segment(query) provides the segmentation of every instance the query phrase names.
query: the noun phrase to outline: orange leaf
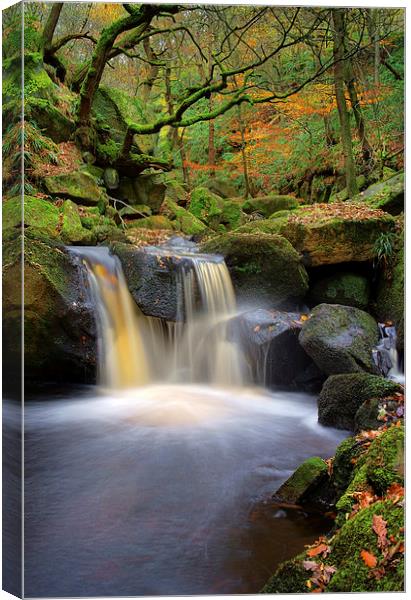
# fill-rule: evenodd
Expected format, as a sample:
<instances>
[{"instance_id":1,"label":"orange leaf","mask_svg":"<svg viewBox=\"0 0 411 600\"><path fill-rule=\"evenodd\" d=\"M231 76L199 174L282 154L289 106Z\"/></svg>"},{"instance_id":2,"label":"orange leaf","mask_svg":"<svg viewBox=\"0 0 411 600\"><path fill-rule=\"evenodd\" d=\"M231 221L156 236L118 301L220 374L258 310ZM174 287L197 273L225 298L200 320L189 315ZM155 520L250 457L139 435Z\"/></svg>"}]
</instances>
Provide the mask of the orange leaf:
<instances>
[{"instance_id":1,"label":"orange leaf","mask_svg":"<svg viewBox=\"0 0 411 600\"><path fill-rule=\"evenodd\" d=\"M397 503L400 499L404 497L404 488L398 483L394 483L388 488L387 493L387 498L391 500L393 503Z\"/></svg>"},{"instance_id":2,"label":"orange leaf","mask_svg":"<svg viewBox=\"0 0 411 600\"><path fill-rule=\"evenodd\" d=\"M374 568L377 564L377 560L375 556L371 553L363 549L360 554L362 559L367 567L370 568Z\"/></svg>"},{"instance_id":3,"label":"orange leaf","mask_svg":"<svg viewBox=\"0 0 411 600\"><path fill-rule=\"evenodd\" d=\"M313 557L323 553L329 551L329 546L325 544L322 543L312 548L307 551L307 555L310 557Z\"/></svg>"}]
</instances>

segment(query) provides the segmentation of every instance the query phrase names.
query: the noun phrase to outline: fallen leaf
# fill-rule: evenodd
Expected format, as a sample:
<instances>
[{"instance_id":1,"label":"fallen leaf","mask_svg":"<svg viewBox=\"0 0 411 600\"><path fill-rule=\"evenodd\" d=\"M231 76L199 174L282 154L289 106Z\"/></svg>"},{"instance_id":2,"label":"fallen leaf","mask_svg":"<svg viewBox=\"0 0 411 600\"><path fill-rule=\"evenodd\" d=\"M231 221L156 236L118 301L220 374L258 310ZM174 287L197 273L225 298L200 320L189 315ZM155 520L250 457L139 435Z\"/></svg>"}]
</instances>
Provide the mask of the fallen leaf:
<instances>
[{"instance_id":1,"label":"fallen leaf","mask_svg":"<svg viewBox=\"0 0 411 600\"><path fill-rule=\"evenodd\" d=\"M394 504L399 502L404 496L404 488L398 483L394 483L388 488L387 493L387 498L391 500Z\"/></svg>"},{"instance_id":2,"label":"fallen leaf","mask_svg":"<svg viewBox=\"0 0 411 600\"><path fill-rule=\"evenodd\" d=\"M375 556L371 553L363 549L360 554L361 557L365 564L368 568L374 568L377 564L377 560Z\"/></svg>"},{"instance_id":3,"label":"fallen leaf","mask_svg":"<svg viewBox=\"0 0 411 600\"><path fill-rule=\"evenodd\" d=\"M373 523L372 527L373 531L377 534L378 540L377 544L379 548L383 550L387 547L388 543L387 538L387 530L386 526L387 524L385 520L379 515L373 514Z\"/></svg>"},{"instance_id":4,"label":"fallen leaf","mask_svg":"<svg viewBox=\"0 0 411 600\"><path fill-rule=\"evenodd\" d=\"M308 550L307 551L307 556L312 557L320 555L318 554L323 554L325 555L329 553L331 548L327 545L323 543L320 544Z\"/></svg>"}]
</instances>

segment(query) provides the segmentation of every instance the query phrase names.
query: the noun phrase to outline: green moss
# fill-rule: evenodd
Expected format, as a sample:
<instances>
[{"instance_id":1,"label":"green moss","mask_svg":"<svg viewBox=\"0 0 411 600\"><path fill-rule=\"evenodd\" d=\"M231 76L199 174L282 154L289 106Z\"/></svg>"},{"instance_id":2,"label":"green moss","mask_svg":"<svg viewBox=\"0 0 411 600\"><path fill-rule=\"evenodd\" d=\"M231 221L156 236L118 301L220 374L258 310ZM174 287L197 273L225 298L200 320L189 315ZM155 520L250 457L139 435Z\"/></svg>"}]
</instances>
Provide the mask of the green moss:
<instances>
[{"instance_id":1,"label":"green moss","mask_svg":"<svg viewBox=\"0 0 411 600\"><path fill-rule=\"evenodd\" d=\"M104 142L97 141L96 151L99 159L105 163L110 165L115 164L119 157L121 152L121 146L112 139L109 139Z\"/></svg>"},{"instance_id":2,"label":"green moss","mask_svg":"<svg viewBox=\"0 0 411 600\"><path fill-rule=\"evenodd\" d=\"M225 258L238 293L249 299L253 297L259 297L260 302L266 299L272 304L284 302L288 299L302 297L308 288L308 277L298 255L286 239L277 235L242 233L235 231L219 235L209 239L200 246L203 252L222 254Z\"/></svg>"},{"instance_id":3,"label":"green moss","mask_svg":"<svg viewBox=\"0 0 411 600\"><path fill-rule=\"evenodd\" d=\"M281 501L296 504L300 503L313 487L317 485L320 479L327 474L327 466L323 459L316 457L311 457L304 461L277 491L275 494Z\"/></svg>"},{"instance_id":4,"label":"green moss","mask_svg":"<svg viewBox=\"0 0 411 600\"><path fill-rule=\"evenodd\" d=\"M298 200L292 196L282 195L270 195L270 196L251 198L244 203L242 207L243 211L247 213L258 212L265 216L267 218L279 211L298 209L299 204Z\"/></svg>"},{"instance_id":5,"label":"green moss","mask_svg":"<svg viewBox=\"0 0 411 600\"><path fill-rule=\"evenodd\" d=\"M238 227L235 231L239 233L252 233L259 234L257 233L277 234L279 233L282 222L272 219L260 219L258 220L254 220L247 223Z\"/></svg>"},{"instance_id":6,"label":"green moss","mask_svg":"<svg viewBox=\"0 0 411 600\"><path fill-rule=\"evenodd\" d=\"M190 212L180 206L170 198L166 198L163 207L163 212L171 221L175 229L187 235L192 235L197 236L206 233L208 230L207 226Z\"/></svg>"},{"instance_id":7,"label":"green moss","mask_svg":"<svg viewBox=\"0 0 411 600\"><path fill-rule=\"evenodd\" d=\"M67 199L63 204L62 209L62 218L61 237L65 243L78 244L91 243L92 237L89 231L83 228L82 221L80 217L77 205Z\"/></svg>"},{"instance_id":8,"label":"green moss","mask_svg":"<svg viewBox=\"0 0 411 600\"><path fill-rule=\"evenodd\" d=\"M352 273L337 273L315 283L310 291L310 301L314 304L325 303L340 304L348 306L352 306L363 309L367 307L369 302L370 288L368 280L363 276Z\"/></svg>"},{"instance_id":9,"label":"green moss","mask_svg":"<svg viewBox=\"0 0 411 600\"><path fill-rule=\"evenodd\" d=\"M191 193L189 208L189 211L197 218L204 222L211 228L217 230L219 224L220 224L223 212L224 200L204 187L200 187L194 189Z\"/></svg>"},{"instance_id":10,"label":"green moss","mask_svg":"<svg viewBox=\"0 0 411 600\"><path fill-rule=\"evenodd\" d=\"M307 593L309 590L307 586L307 581L309 578L309 574L303 567L302 562L304 559L304 555L301 555L293 559L285 562L280 565L273 576L268 581L261 591L261 593L275 594L296 593Z\"/></svg>"},{"instance_id":11,"label":"green moss","mask_svg":"<svg viewBox=\"0 0 411 600\"><path fill-rule=\"evenodd\" d=\"M221 217L221 223L231 230L238 227L244 222L245 216L241 208L241 201L235 200L224 200Z\"/></svg>"},{"instance_id":12,"label":"green moss","mask_svg":"<svg viewBox=\"0 0 411 600\"><path fill-rule=\"evenodd\" d=\"M96 206L101 205L104 212L107 201L105 191L98 186L96 180L88 173L81 171L75 171L66 174L44 177L44 183L45 187L50 195L70 199L84 205Z\"/></svg>"},{"instance_id":13,"label":"green moss","mask_svg":"<svg viewBox=\"0 0 411 600\"><path fill-rule=\"evenodd\" d=\"M59 210L54 204L47 200L25 195L24 198L24 225L25 229L29 228L41 231L48 236L55 237L58 235L59 215ZM20 196L3 202L3 229L14 228L21 228L22 224L22 204Z\"/></svg>"},{"instance_id":14,"label":"green moss","mask_svg":"<svg viewBox=\"0 0 411 600\"><path fill-rule=\"evenodd\" d=\"M370 207L383 210L391 214L396 215L400 214L404 209L404 196L405 182L404 173L402 172L395 175L384 181L373 184L355 198L353 200L361 200L366 202Z\"/></svg>"},{"instance_id":15,"label":"green moss","mask_svg":"<svg viewBox=\"0 0 411 600\"><path fill-rule=\"evenodd\" d=\"M335 537L332 546L332 552L329 559L338 568L327 588L328 592L400 591L404 589L403 557L399 554L397 562L392 564L392 568L386 568L384 576L380 579L370 576L370 569L365 564L360 555L363 549L373 554L380 563L383 559L383 555L377 544L377 536L372 528L374 515L381 516L387 523L387 537L394 536L395 541L403 541L403 535L400 530L404 525L403 509L389 501L380 501L361 511L357 515L346 522Z\"/></svg>"}]
</instances>

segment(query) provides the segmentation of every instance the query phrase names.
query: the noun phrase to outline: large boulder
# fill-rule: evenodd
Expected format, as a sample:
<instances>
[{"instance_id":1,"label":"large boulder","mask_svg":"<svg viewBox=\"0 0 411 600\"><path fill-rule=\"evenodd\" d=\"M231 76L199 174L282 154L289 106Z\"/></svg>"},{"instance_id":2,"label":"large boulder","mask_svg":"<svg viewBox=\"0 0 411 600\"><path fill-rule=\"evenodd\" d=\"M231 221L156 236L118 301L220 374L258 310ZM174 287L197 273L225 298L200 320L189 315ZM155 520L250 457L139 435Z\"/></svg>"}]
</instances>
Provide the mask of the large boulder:
<instances>
[{"instance_id":1,"label":"large boulder","mask_svg":"<svg viewBox=\"0 0 411 600\"><path fill-rule=\"evenodd\" d=\"M181 282L178 278L177 274L182 265L181 257L171 249L158 253L150 247L137 248L134 246L116 242L111 245L112 252L118 256L121 262L129 290L135 301L144 314L148 316L158 317L170 321L175 321L183 318L180 309L178 299L182 297L183 291L181 287Z\"/></svg>"},{"instance_id":2,"label":"large boulder","mask_svg":"<svg viewBox=\"0 0 411 600\"><path fill-rule=\"evenodd\" d=\"M336 374L327 379L321 391L318 404L319 423L340 429L355 430L376 428L382 425L383 421L378 421L379 405L382 399L393 395L402 391L401 386L394 382L381 377L364 373Z\"/></svg>"},{"instance_id":3,"label":"large boulder","mask_svg":"<svg viewBox=\"0 0 411 600\"><path fill-rule=\"evenodd\" d=\"M266 218L270 217L274 213L284 210L292 210L298 208L299 204L298 200L294 196L280 195L271 195L267 196L250 198L243 204L243 211L247 213L259 212Z\"/></svg>"},{"instance_id":4,"label":"large boulder","mask_svg":"<svg viewBox=\"0 0 411 600\"><path fill-rule=\"evenodd\" d=\"M95 178L87 172L81 171L72 171L71 173L49 176L44 178L44 185L49 195L53 197L65 198L70 199L78 204L89 206L96 206L104 202L106 197L104 191L97 183Z\"/></svg>"},{"instance_id":5,"label":"large boulder","mask_svg":"<svg viewBox=\"0 0 411 600\"><path fill-rule=\"evenodd\" d=\"M365 202L371 207L377 209L381 209L393 215L398 215L404 211L404 200L405 182L404 173L402 172L397 174L384 181L373 184L353 199L356 200L360 199Z\"/></svg>"},{"instance_id":6,"label":"large boulder","mask_svg":"<svg viewBox=\"0 0 411 600\"><path fill-rule=\"evenodd\" d=\"M247 217L242 208L242 200L236 199L228 199L224 200L221 217L220 223L225 226L228 230L232 230L237 228L245 222Z\"/></svg>"},{"instance_id":7,"label":"large boulder","mask_svg":"<svg viewBox=\"0 0 411 600\"><path fill-rule=\"evenodd\" d=\"M378 369L373 359L373 349L378 340L379 334L377 322L367 313L354 307L326 304L320 304L314 308L309 319L304 322L299 338L300 343L304 349L322 371L330 375L344 373L365 372L378 374Z\"/></svg>"},{"instance_id":8,"label":"large boulder","mask_svg":"<svg viewBox=\"0 0 411 600\"><path fill-rule=\"evenodd\" d=\"M335 203L333 204L319 204L308 207L302 207L284 214L274 214L272 229L289 240L293 247L302 254L304 265L313 267L324 265L351 262L361 262L373 260L375 252L374 245L381 233L395 231L395 219L383 211L367 207L364 203L360 204L348 203Z\"/></svg>"},{"instance_id":9,"label":"large boulder","mask_svg":"<svg viewBox=\"0 0 411 600\"><path fill-rule=\"evenodd\" d=\"M24 244L24 361L26 386L30 387L34 382L91 382L95 381L96 361L96 338L93 305L87 294L87 287L83 270L76 260L64 247L53 241L45 239L32 239L30 232L26 232ZM3 297L4 311L3 330L5 341L5 369L9 377L18 376L13 370L19 359L20 346L19 339L21 331L21 237L6 235L3 250Z\"/></svg>"},{"instance_id":10,"label":"large boulder","mask_svg":"<svg viewBox=\"0 0 411 600\"><path fill-rule=\"evenodd\" d=\"M370 284L366 277L358 274L347 272L340 272L329 276L314 283L310 289L309 300L314 305L322 303L339 304L349 306L353 306L362 309L366 309L369 303L370 295Z\"/></svg>"},{"instance_id":11,"label":"large boulder","mask_svg":"<svg viewBox=\"0 0 411 600\"><path fill-rule=\"evenodd\" d=\"M188 210L197 218L204 222L209 227L212 229L217 230L220 223L223 211L224 201L222 198L204 187L198 187L191 192Z\"/></svg>"},{"instance_id":12,"label":"large boulder","mask_svg":"<svg viewBox=\"0 0 411 600\"><path fill-rule=\"evenodd\" d=\"M298 254L286 239L277 235L229 232L209 239L200 246L201 250L206 253L215 253L224 256L233 281L234 286L240 300L255 302L261 307L265 305L271 307L290 304L304 296L308 288L308 276Z\"/></svg>"},{"instance_id":13,"label":"large boulder","mask_svg":"<svg viewBox=\"0 0 411 600\"><path fill-rule=\"evenodd\" d=\"M162 214L169 218L175 229L189 236L199 236L207 232L208 230L207 226L190 212L183 207L178 205L175 201L170 198L166 197L161 209Z\"/></svg>"},{"instance_id":14,"label":"large boulder","mask_svg":"<svg viewBox=\"0 0 411 600\"><path fill-rule=\"evenodd\" d=\"M125 177L121 177L119 187L111 192L113 196L127 202L130 206L141 205L149 206L155 212L159 210L164 200L166 191L166 185L161 174L142 174L135 178Z\"/></svg>"},{"instance_id":15,"label":"large boulder","mask_svg":"<svg viewBox=\"0 0 411 600\"><path fill-rule=\"evenodd\" d=\"M232 319L228 325L228 335L240 345L246 357L251 370L254 381L260 385L273 386L290 386L310 390L319 389L324 379L320 371L315 366L311 358L305 353L298 341L298 337L302 324L300 313L293 313L273 310L259 309L253 309L240 314Z\"/></svg>"},{"instance_id":16,"label":"large boulder","mask_svg":"<svg viewBox=\"0 0 411 600\"><path fill-rule=\"evenodd\" d=\"M206 187L212 192L223 198L232 198L237 195L238 191L235 185L228 181L220 178L210 177L204 185Z\"/></svg>"}]
</instances>

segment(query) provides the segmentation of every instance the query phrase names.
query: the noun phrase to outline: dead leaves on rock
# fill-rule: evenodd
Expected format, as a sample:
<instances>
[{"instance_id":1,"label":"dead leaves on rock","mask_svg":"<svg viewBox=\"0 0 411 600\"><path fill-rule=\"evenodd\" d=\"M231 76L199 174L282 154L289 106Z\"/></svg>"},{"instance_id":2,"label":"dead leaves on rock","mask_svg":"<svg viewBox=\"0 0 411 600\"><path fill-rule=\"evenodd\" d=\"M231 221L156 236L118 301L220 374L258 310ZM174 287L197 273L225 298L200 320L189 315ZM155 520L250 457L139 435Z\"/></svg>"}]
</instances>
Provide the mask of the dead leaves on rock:
<instances>
[{"instance_id":1,"label":"dead leaves on rock","mask_svg":"<svg viewBox=\"0 0 411 600\"><path fill-rule=\"evenodd\" d=\"M367 550L362 549L364 550L361 550L360 555L363 561L368 568L372 568L376 567L377 563L377 559L376 558L372 553L367 551Z\"/></svg>"},{"instance_id":2,"label":"dead leaves on rock","mask_svg":"<svg viewBox=\"0 0 411 600\"><path fill-rule=\"evenodd\" d=\"M306 582L307 588L313 593L322 593L325 589L330 580L332 575L336 572L336 568L332 566L322 563L318 563L314 561L303 561L303 566L305 570L313 572L311 576Z\"/></svg>"},{"instance_id":3,"label":"dead leaves on rock","mask_svg":"<svg viewBox=\"0 0 411 600\"><path fill-rule=\"evenodd\" d=\"M300 208L292 213L288 218L288 223L303 224L308 224L319 221L323 223L336 219L351 221L363 221L376 218L386 217L387 213L379 209L375 209L371 208L364 203L344 202L337 202L329 204L321 203L310 206Z\"/></svg>"},{"instance_id":4,"label":"dead leaves on rock","mask_svg":"<svg viewBox=\"0 0 411 600\"><path fill-rule=\"evenodd\" d=\"M387 523L380 514L374 514L373 517L372 529L377 537L377 546L383 556L379 559L368 550L362 549L360 555L364 563L370 570L369 577L379 580L385 575L387 570L392 569L396 567L404 552L404 543L401 539L399 540L393 535L388 536ZM399 534L403 533L403 529L399 529ZM398 487L402 489L400 485Z\"/></svg>"}]
</instances>

